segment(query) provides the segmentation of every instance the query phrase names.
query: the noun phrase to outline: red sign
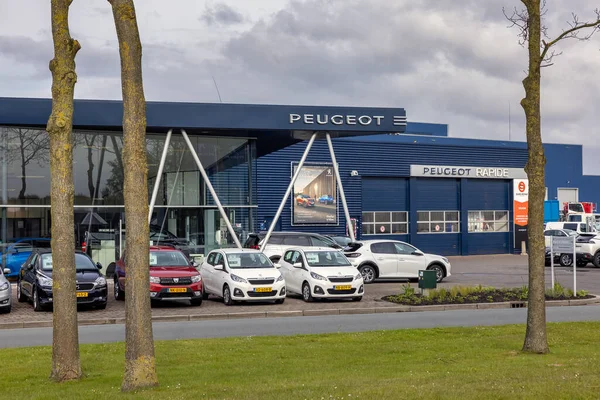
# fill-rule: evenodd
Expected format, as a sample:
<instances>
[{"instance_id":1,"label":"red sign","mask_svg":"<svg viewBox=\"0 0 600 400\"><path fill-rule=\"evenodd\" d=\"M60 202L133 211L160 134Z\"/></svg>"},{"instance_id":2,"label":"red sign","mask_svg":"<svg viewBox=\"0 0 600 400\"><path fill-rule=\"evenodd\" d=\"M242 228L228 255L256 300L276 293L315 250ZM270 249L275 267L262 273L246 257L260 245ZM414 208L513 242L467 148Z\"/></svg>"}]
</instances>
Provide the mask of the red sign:
<instances>
[{"instance_id":1,"label":"red sign","mask_svg":"<svg viewBox=\"0 0 600 400\"><path fill-rule=\"evenodd\" d=\"M524 181L520 181L518 185L518 189L521 193L525 192L526 188L526 185Z\"/></svg>"}]
</instances>

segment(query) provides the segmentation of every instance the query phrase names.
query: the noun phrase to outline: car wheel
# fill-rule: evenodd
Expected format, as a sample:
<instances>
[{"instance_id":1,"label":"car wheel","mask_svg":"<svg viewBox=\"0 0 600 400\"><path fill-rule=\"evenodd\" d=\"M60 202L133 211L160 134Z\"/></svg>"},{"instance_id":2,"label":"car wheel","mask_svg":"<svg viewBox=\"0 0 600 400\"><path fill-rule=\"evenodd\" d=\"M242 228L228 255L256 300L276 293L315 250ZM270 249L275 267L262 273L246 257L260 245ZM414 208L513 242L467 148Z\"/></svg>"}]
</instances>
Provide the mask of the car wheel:
<instances>
[{"instance_id":1,"label":"car wheel","mask_svg":"<svg viewBox=\"0 0 600 400\"><path fill-rule=\"evenodd\" d=\"M33 289L33 305L34 311L38 312L43 310L43 309L39 301L39 297L37 288L35 286Z\"/></svg>"},{"instance_id":2,"label":"car wheel","mask_svg":"<svg viewBox=\"0 0 600 400\"><path fill-rule=\"evenodd\" d=\"M27 301L27 299L25 295L22 292L21 282L19 281L17 284L17 300L19 303L23 303Z\"/></svg>"},{"instance_id":3,"label":"car wheel","mask_svg":"<svg viewBox=\"0 0 600 400\"><path fill-rule=\"evenodd\" d=\"M196 299L191 299L190 302L191 306L200 306L202 303L202 298L194 298Z\"/></svg>"},{"instance_id":4,"label":"car wheel","mask_svg":"<svg viewBox=\"0 0 600 400\"><path fill-rule=\"evenodd\" d=\"M565 253L566 254L561 254L559 260L560 265L564 267L569 267L573 265L572 255L567 254Z\"/></svg>"},{"instance_id":5,"label":"car wheel","mask_svg":"<svg viewBox=\"0 0 600 400\"><path fill-rule=\"evenodd\" d=\"M283 304L285 300L285 298L283 299L279 299L275 300L275 304Z\"/></svg>"},{"instance_id":6,"label":"car wheel","mask_svg":"<svg viewBox=\"0 0 600 400\"><path fill-rule=\"evenodd\" d=\"M114 296L116 300L121 301L125 299L125 294L123 290L121 290L118 278L115 277L114 282Z\"/></svg>"},{"instance_id":7,"label":"car wheel","mask_svg":"<svg viewBox=\"0 0 600 400\"><path fill-rule=\"evenodd\" d=\"M434 271L436 272L436 282L439 283L444 279L445 275L445 271L443 267L437 264L435 264L428 267L427 270Z\"/></svg>"},{"instance_id":8,"label":"car wheel","mask_svg":"<svg viewBox=\"0 0 600 400\"><path fill-rule=\"evenodd\" d=\"M362 296L357 296L359 297L354 297L353 296L352 301L356 302L360 302L362 300Z\"/></svg>"},{"instance_id":9,"label":"car wheel","mask_svg":"<svg viewBox=\"0 0 600 400\"><path fill-rule=\"evenodd\" d=\"M233 302L229 286L227 285L225 285L223 291L223 300L225 305L228 306L232 305L233 303Z\"/></svg>"},{"instance_id":10,"label":"car wheel","mask_svg":"<svg viewBox=\"0 0 600 400\"><path fill-rule=\"evenodd\" d=\"M107 276L111 276L115 273L114 272L116 265L114 262L111 262L107 267L106 271L104 275Z\"/></svg>"},{"instance_id":11,"label":"car wheel","mask_svg":"<svg viewBox=\"0 0 600 400\"><path fill-rule=\"evenodd\" d=\"M310 286L306 281L303 285L302 290L302 296L304 301L307 302L312 302L314 299L311 292Z\"/></svg>"},{"instance_id":12,"label":"car wheel","mask_svg":"<svg viewBox=\"0 0 600 400\"><path fill-rule=\"evenodd\" d=\"M593 260L593 264L596 268L600 268L600 251L599 251L594 255Z\"/></svg>"},{"instance_id":13,"label":"car wheel","mask_svg":"<svg viewBox=\"0 0 600 400\"><path fill-rule=\"evenodd\" d=\"M359 268L359 272L360 272L363 278L363 280L365 284L369 284L373 282L374 281L376 276L376 272L374 267L370 265L364 265Z\"/></svg>"}]
</instances>

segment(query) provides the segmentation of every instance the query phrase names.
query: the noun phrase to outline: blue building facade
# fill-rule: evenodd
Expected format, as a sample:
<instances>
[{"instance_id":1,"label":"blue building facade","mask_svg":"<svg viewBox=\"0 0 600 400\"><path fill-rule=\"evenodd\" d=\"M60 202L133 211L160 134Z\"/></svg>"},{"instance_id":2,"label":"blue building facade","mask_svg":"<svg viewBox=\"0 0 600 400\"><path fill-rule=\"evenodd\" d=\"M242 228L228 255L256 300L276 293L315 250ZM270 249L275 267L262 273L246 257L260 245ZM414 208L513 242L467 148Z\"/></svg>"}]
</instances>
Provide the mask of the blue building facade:
<instances>
[{"instance_id":1,"label":"blue building facade","mask_svg":"<svg viewBox=\"0 0 600 400\"><path fill-rule=\"evenodd\" d=\"M311 135L318 134L276 229L346 235L347 229L324 132L331 134L350 215L359 238L391 238L407 241L428 252L455 255L511 253L515 248L514 227L513 178L523 178L527 154L526 143L448 138L447 125L408 122L403 108L372 108L148 102L147 148L150 192L154 186L168 129L173 132L151 224L198 245L203 253L220 246L233 245L213 200L179 131L185 129L242 242L249 233L269 227ZM75 235L79 246L95 234L100 247L94 257L107 266L114 258L118 243L114 238L127 230L122 197L122 103L118 101L76 100L74 122ZM0 98L0 236L4 243L16 238L49 236L51 224L50 215L48 141L44 129L52 106L49 99ZM546 144L548 199L595 201L600 197L599 178L582 175L582 146ZM487 175L476 177L465 172L479 168Z\"/></svg>"}]
</instances>

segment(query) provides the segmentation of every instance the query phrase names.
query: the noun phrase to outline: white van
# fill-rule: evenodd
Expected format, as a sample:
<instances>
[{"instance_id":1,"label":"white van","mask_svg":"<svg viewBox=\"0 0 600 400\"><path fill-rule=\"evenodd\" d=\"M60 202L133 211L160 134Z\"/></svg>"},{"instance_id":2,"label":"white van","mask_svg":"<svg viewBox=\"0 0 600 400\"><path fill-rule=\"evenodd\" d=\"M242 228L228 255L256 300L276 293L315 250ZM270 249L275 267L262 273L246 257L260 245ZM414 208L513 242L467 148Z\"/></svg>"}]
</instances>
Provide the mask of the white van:
<instances>
[{"instance_id":1,"label":"white van","mask_svg":"<svg viewBox=\"0 0 600 400\"><path fill-rule=\"evenodd\" d=\"M597 233L596 229L590 226L584 222L548 222L545 227L545 230L553 229L554 230L568 229L569 230L575 231L580 234L584 234Z\"/></svg>"}]
</instances>

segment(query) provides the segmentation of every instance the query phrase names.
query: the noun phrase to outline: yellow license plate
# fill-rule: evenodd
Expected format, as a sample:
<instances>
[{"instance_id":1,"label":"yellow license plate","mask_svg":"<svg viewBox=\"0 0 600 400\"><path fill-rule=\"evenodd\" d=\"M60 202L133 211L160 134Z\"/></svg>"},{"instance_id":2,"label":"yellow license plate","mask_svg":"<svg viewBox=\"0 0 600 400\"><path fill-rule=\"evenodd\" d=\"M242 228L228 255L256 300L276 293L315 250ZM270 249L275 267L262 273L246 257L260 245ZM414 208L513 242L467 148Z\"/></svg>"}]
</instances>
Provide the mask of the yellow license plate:
<instances>
[{"instance_id":1,"label":"yellow license plate","mask_svg":"<svg viewBox=\"0 0 600 400\"><path fill-rule=\"evenodd\" d=\"M77 292L76 295L76 297L80 298L81 297L88 297L88 293L86 292Z\"/></svg>"},{"instance_id":2,"label":"yellow license plate","mask_svg":"<svg viewBox=\"0 0 600 400\"><path fill-rule=\"evenodd\" d=\"M167 290L171 293L183 293L187 292L187 288L170 288Z\"/></svg>"},{"instance_id":3,"label":"yellow license plate","mask_svg":"<svg viewBox=\"0 0 600 400\"><path fill-rule=\"evenodd\" d=\"M272 290L272 288L270 287L264 287L260 288L255 288L255 292L262 292L260 293L267 292L271 292Z\"/></svg>"},{"instance_id":4,"label":"yellow license plate","mask_svg":"<svg viewBox=\"0 0 600 400\"><path fill-rule=\"evenodd\" d=\"M352 286L350 285L337 285L333 288L336 290L351 290Z\"/></svg>"}]
</instances>

